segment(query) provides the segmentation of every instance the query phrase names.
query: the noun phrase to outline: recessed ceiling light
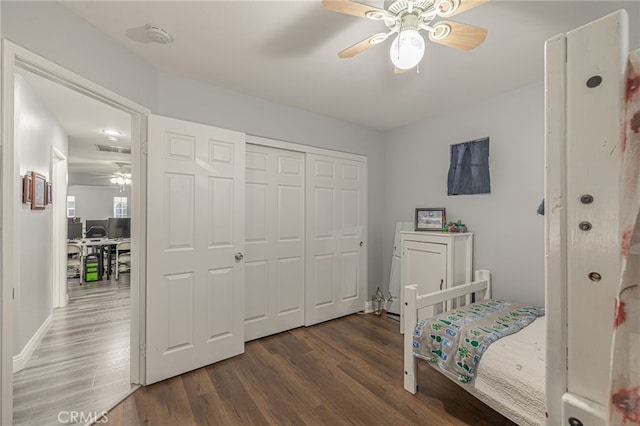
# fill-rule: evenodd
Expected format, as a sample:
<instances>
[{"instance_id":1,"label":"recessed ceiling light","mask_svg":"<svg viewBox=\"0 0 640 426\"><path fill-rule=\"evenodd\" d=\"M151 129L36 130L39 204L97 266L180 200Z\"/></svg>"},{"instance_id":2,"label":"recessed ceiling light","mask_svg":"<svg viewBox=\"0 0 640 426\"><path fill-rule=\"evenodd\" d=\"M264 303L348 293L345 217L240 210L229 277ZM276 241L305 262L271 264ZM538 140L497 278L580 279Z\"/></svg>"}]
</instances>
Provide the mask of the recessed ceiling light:
<instances>
[{"instance_id":1,"label":"recessed ceiling light","mask_svg":"<svg viewBox=\"0 0 640 426\"><path fill-rule=\"evenodd\" d=\"M103 129L102 132L103 133L106 135L111 136L121 136L122 134L122 132L114 129Z\"/></svg>"}]
</instances>

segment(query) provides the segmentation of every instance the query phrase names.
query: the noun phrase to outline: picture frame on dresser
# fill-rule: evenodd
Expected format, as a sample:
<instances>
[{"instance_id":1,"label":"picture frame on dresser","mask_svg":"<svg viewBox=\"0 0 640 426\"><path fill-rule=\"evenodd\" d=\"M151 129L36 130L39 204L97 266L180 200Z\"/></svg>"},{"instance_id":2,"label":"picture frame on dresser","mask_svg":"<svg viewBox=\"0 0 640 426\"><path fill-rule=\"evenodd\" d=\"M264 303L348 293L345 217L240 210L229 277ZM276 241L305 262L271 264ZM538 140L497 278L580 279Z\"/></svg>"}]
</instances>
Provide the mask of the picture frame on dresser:
<instances>
[{"instance_id":1,"label":"picture frame on dresser","mask_svg":"<svg viewBox=\"0 0 640 426\"><path fill-rule=\"evenodd\" d=\"M446 223L446 208L415 208L415 231L443 231Z\"/></svg>"}]
</instances>

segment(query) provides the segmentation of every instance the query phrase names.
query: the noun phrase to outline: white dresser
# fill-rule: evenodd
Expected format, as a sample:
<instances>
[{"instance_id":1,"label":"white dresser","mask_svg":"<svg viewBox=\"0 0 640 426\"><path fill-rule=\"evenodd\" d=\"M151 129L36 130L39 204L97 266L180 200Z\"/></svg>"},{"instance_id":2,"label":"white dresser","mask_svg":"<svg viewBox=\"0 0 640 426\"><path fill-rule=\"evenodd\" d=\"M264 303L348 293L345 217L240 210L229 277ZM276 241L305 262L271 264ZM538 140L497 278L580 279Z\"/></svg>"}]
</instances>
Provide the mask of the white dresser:
<instances>
[{"instance_id":1,"label":"white dresser","mask_svg":"<svg viewBox=\"0 0 640 426\"><path fill-rule=\"evenodd\" d=\"M426 294L472 281L473 233L419 232L401 232L402 261L401 274L401 306L404 306L404 287L407 285L418 284L418 294ZM404 332L404 317L401 309L400 332Z\"/></svg>"}]
</instances>

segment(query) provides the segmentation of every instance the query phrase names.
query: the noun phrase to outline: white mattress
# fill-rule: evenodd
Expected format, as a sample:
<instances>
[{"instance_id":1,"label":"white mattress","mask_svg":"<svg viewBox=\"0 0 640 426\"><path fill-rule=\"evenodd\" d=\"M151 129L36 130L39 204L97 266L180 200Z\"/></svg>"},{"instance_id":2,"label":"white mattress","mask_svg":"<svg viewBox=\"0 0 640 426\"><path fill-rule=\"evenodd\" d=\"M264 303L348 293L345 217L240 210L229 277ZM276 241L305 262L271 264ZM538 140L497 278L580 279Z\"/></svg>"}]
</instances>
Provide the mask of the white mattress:
<instances>
[{"instance_id":1,"label":"white mattress","mask_svg":"<svg viewBox=\"0 0 640 426\"><path fill-rule=\"evenodd\" d=\"M475 381L475 388L462 385L462 387L494 409L510 419L519 425L540 425L545 423L545 333L545 316L538 318L531 324L515 334L503 338L493 343L483 355L480 363Z\"/></svg>"}]
</instances>

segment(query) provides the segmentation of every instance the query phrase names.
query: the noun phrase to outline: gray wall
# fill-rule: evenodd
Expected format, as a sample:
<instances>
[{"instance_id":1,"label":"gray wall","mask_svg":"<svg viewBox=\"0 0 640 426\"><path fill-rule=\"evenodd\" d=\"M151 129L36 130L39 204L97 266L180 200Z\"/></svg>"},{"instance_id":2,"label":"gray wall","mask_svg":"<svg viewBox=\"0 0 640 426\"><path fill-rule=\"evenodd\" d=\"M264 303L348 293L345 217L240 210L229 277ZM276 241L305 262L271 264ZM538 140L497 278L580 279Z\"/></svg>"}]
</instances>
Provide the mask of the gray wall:
<instances>
[{"instance_id":1,"label":"gray wall","mask_svg":"<svg viewBox=\"0 0 640 426\"><path fill-rule=\"evenodd\" d=\"M84 225L86 219L93 220L106 219L110 217L114 217L113 206L113 197L127 197L130 201L130 188L128 185L125 192L120 192L119 187L106 187L77 185L73 185L68 187L67 195L74 195L76 198L76 216L80 217Z\"/></svg>"},{"instance_id":2,"label":"gray wall","mask_svg":"<svg viewBox=\"0 0 640 426\"><path fill-rule=\"evenodd\" d=\"M28 342L52 311L52 283L53 245L52 214L50 206L43 210L31 210L29 205L21 203L19 216L20 230L17 239L20 267L16 274L14 310L14 355L19 354ZM54 146L66 156L67 150L67 137L63 130L51 115L43 106L27 84L20 76L16 76L15 91L15 135L18 148L20 175L34 170L50 179L51 153L51 146Z\"/></svg>"},{"instance_id":3,"label":"gray wall","mask_svg":"<svg viewBox=\"0 0 640 426\"><path fill-rule=\"evenodd\" d=\"M2 11L2 37L7 39L94 82L151 109L155 104L155 97L157 82L155 69L125 48L117 44L108 36L95 29L92 25L80 18L68 9L54 1L9 1L3 0L0 4Z\"/></svg>"},{"instance_id":4,"label":"gray wall","mask_svg":"<svg viewBox=\"0 0 640 426\"><path fill-rule=\"evenodd\" d=\"M388 285L395 221L413 221L415 207L445 207L449 219L462 219L474 234L474 267L491 269L495 297L543 305L544 299L544 228L543 217L536 214L536 209L544 194L544 126L543 83L531 85L454 111L442 113L438 118L391 131L386 134L385 156L385 210L383 247L385 284ZM450 154L449 145L485 137L490 136L490 157L491 193L482 195L447 196L447 176Z\"/></svg>"}]
</instances>

